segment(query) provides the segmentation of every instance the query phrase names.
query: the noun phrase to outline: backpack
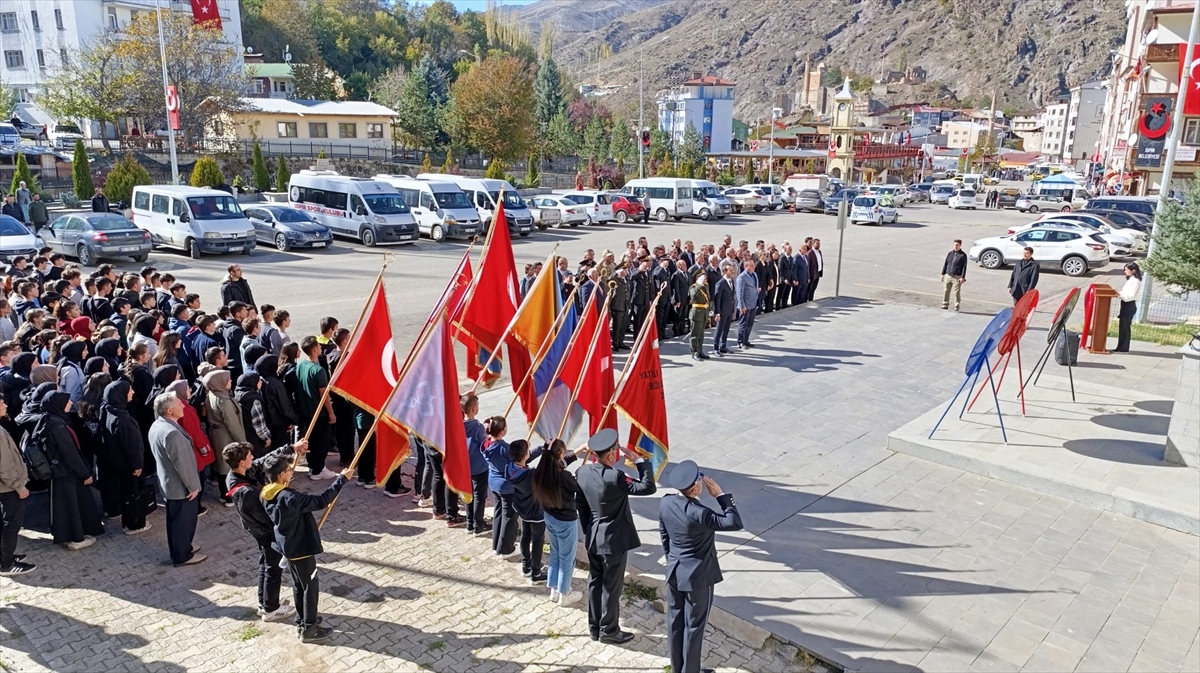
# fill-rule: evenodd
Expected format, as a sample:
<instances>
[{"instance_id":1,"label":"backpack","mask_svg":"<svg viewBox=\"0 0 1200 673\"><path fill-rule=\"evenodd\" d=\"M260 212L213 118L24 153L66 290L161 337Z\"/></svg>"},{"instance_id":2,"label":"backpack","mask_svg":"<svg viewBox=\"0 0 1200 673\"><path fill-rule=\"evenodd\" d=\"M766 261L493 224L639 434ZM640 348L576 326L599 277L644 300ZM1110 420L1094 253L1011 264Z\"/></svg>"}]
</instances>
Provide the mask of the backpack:
<instances>
[{"instance_id":1,"label":"backpack","mask_svg":"<svg viewBox=\"0 0 1200 673\"><path fill-rule=\"evenodd\" d=\"M204 418L206 414L205 402L206 398L206 390L201 380L197 379L193 385L193 389L190 394L189 399L189 404L196 410L197 414L200 418Z\"/></svg>"},{"instance_id":2,"label":"backpack","mask_svg":"<svg viewBox=\"0 0 1200 673\"><path fill-rule=\"evenodd\" d=\"M26 432L22 437L20 451L27 465L28 475L31 480L46 481L52 479L52 463L36 441L32 440L30 432Z\"/></svg>"}]
</instances>

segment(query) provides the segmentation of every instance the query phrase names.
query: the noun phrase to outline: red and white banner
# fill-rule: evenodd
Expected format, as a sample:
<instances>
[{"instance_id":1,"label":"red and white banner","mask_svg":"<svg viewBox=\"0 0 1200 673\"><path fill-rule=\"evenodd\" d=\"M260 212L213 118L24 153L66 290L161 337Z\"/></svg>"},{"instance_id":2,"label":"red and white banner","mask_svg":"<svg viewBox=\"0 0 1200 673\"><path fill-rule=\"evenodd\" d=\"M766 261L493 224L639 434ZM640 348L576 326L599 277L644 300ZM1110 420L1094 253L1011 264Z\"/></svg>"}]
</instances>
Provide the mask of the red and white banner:
<instances>
[{"instance_id":1,"label":"red and white banner","mask_svg":"<svg viewBox=\"0 0 1200 673\"><path fill-rule=\"evenodd\" d=\"M1184 71L1188 76L1187 89L1184 100L1182 111L1184 115L1200 115L1200 44L1194 46L1190 59L1185 53L1187 44L1182 44L1179 49L1180 53L1180 77L1181 81Z\"/></svg>"},{"instance_id":2,"label":"red and white banner","mask_svg":"<svg viewBox=\"0 0 1200 673\"><path fill-rule=\"evenodd\" d=\"M194 24L217 30L222 30L222 23L217 4L217 0L192 0L191 3L194 20Z\"/></svg>"},{"instance_id":3,"label":"red and white banner","mask_svg":"<svg viewBox=\"0 0 1200 673\"><path fill-rule=\"evenodd\" d=\"M170 129L179 131L181 127L179 113L179 100L175 85L168 85L166 89L165 100L166 108L168 112L168 120Z\"/></svg>"}]
</instances>

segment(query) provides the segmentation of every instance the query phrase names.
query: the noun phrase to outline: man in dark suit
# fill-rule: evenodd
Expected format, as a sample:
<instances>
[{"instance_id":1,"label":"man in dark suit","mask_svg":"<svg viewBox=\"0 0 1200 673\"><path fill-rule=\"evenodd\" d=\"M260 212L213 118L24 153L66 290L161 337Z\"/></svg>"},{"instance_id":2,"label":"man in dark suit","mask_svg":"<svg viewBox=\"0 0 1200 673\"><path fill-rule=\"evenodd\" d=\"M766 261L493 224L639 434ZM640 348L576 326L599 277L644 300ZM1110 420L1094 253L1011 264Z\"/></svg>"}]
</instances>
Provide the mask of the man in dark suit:
<instances>
[{"instance_id":1,"label":"man in dark suit","mask_svg":"<svg viewBox=\"0 0 1200 673\"><path fill-rule=\"evenodd\" d=\"M588 603L589 628L592 639L614 644L622 644L632 639L634 634L620 630L619 613L628 551L641 545L629 506L628 496L652 495L656 490L651 464L633 450L618 446L619 436L614 429L602 429L588 440L588 447L597 457L597 462L585 465L577 471L578 490L576 504L584 532L589 564ZM614 465L624 456L635 462L640 477L636 481Z\"/></svg>"},{"instance_id":2,"label":"man in dark suit","mask_svg":"<svg viewBox=\"0 0 1200 673\"><path fill-rule=\"evenodd\" d=\"M732 352L727 348L727 339L732 323L737 303L735 285L735 268L731 265L726 265L724 269L724 276L712 286L711 290L713 294L713 314L716 328L714 336L713 349L714 355L721 357Z\"/></svg>"},{"instance_id":3,"label":"man in dark suit","mask_svg":"<svg viewBox=\"0 0 1200 673\"><path fill-rule=\"evenodd\" d=\"M612 289L612 297L609 304L609 310L611 318L611 328L612 348L614 352L628 350L624 343L629 324L630 292L625 267L619 267L612 276L611 281L614 285Z\"/></svg>"},{"instance_id":4,"label":"man in dark suit","mask_svg":"<svg viewBox=\"0 0 1200 673\"><path fill-rule=\"evenodd\" d=\"M823 275L823 257L820 251L820 240L814 238L811 243L810 248L806 255L809 267L809 285L806 298L810 301L814 299L816 290L820 279Z\"/></svg>"},{"instance_id":5,"label":"man in dark suit","mask_svg":"<svg viewBox=\"0 0 1200 673\"><path fill-rule=\"evenodd\" d=\"M595 268L591 268L586 271L586 279L582 284L580 288L581 302L580 307L586 306L593 292L600 291L596 298L596 305L597 309L603 306L606 295L606 289L600 285L599 271Z\"/></svg>"},{"instance_id":6,"label":"man in dark suit","mask_svg":"<svg viewBox=\"0 0 1200 673\"><path fill-rule=\"evenodd\" d=\"M777 262L778 276L778 285L776 293L776 310L781 310L789 305L789 301L793 282L793 267L790 252L791 246L785 243L783 253L779 255Z\"/></svg>"},{"instance_id":7,"label":"man in dark suit","mask_svg":"<svg viewBox=\"0 0 1200 673\"><path fill-rule=\"evenodd\" d=\"M630 323L637 334L650 311L649 304L655 293L650 290L654 285L652 276L651 263L646 260L639 262L630 262L637 264L637 270L630 273L629 278L632 300Z\"/></svg>"},{"instance_id":8,"label":"man in dark suit","mask_svg":"<svg viewBox=\"0 0 1200 673\"><path fill-rule=\"evenodd\" d=\"M1039 264L1033 260L1033 248L1026 246L1023 251L1023 258L1016 263L1013 267L1008 285L1008 290L1012 296L1015 305L1023 295L1036 288L1039 277Z\"/></svg>"},{"instance_id":9,"label":"man in dark suit","mask_svg":"<svg viewBox=\"0 0 1200 673\"><path fill-rule=\"evenodd\" d=\"M692 281L692 277L688 273L688 264L685 259L681 258L675 262L676 270L671 274L669 287L670 299L670 316L673 332L676 337L688 332L688 319L690 311L690 301L689 292Z\"/></svg>"},{"instance_id":10,"label":"man in dark suit","mask_svg":"<svg viewBox=\"0 0 1200 673\"><path fill-rule=\"evenodd\" d=\"M803 244L793 255L789 246L786 250L792 261L792 275L791 302L793 306L807 302L807 293L809 274L806 254L808 248Z\"/></svg>"},{"instance_id":11,"label":"man in dark suit","mask_svg":"<svg viewBox=\"0 0 1200 673\"><path fill-rule=\"evenodd\" d=\"M652 308L654 312L659 339L665 340L669 338L667 329L671 315L671 291L670 282L673 269L670 258L664 256L659 261L652 274L651 298L658 295L658 300ZM658 294L664 284L666 284L666 290Z\"/></svg>"},{"instance_id":12,"label":"man in dark suit","mask_svg":"<svg viewBox=\"0 0 1200 673\"><path fill-rule=\"evenodd\" d=\"M715 481L703 475L693 461L687 460L673 467L667 484L680 491L682 497L664 497L660 502L659 529L666 561L665 575L668 587L667 630L672 671L682 673L700 673L704 632L712 602L715 584L723 580L715 547L715 532L742 530L742 522L731 495L724 493ZM699 502L702 489L716 499L722 510L720 515Z\"/></svg>"}]
</instances>

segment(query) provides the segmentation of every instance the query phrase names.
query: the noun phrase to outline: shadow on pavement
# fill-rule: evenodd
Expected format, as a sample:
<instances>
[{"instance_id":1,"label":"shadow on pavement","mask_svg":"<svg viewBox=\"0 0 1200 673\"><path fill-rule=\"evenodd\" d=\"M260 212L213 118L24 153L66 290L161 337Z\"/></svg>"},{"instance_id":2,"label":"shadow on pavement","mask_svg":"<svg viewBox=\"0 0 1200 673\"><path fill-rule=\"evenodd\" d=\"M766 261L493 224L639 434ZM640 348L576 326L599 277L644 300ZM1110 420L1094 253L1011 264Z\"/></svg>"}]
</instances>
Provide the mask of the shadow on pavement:
<instances>
[{"instance_id":1,"label":"shadow on pavement","mask_svg":"<svg viewBox=\"0 0 1200 673\"><path fill-rule=\"evenodd\" d=\"M24 648L23 644L30 642L27 637L18 637L15 632L5 639L4 647L24 651L33 659L51 670L64 671L80 671L95 670L97 660L103 660L106 668L121 670L152 670L167 673L185 673L186 668L172 663L158 661L146 662L129 651L149 645L149 641L138 635L127 633L112 633L102 627L91 625L39 607L18 603L14 603L0 609L0 616L7 617L22 630L23 636L35 630L44 636L46 632L63 634L64 639L52 646L58 648L45 653ZM46 654L55 655L49 659L44 658ZM5 664L3 670L12 670Z\"/></svg>"}]
</instances>

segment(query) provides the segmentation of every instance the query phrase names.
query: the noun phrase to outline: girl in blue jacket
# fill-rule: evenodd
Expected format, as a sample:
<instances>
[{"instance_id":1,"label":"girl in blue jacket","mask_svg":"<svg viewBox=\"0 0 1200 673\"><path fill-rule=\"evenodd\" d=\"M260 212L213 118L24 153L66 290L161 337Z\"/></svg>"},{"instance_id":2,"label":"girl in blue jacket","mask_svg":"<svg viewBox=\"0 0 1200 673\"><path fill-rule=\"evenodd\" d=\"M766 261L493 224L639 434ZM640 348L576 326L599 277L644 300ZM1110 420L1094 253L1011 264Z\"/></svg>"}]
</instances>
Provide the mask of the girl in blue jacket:
<instances>
[{"instance_id":1,"label":"girl in blue jacket","mask_svg":"<svg viewBox=\"0 0 1200 673\"><path fill-rule=\"evenodd\" d=\"M506 420L500 416L492 416L485 421L484 426L487 437L484 447L484 455L488 463L488 484L495 497L492 527L493 549L494 553L506 559L516 554L516 513L514 507L514 490L507 478L508 467L511 461L509 455L509 444L503 440L507 429Z\"/></svg>"}]
</instances>

